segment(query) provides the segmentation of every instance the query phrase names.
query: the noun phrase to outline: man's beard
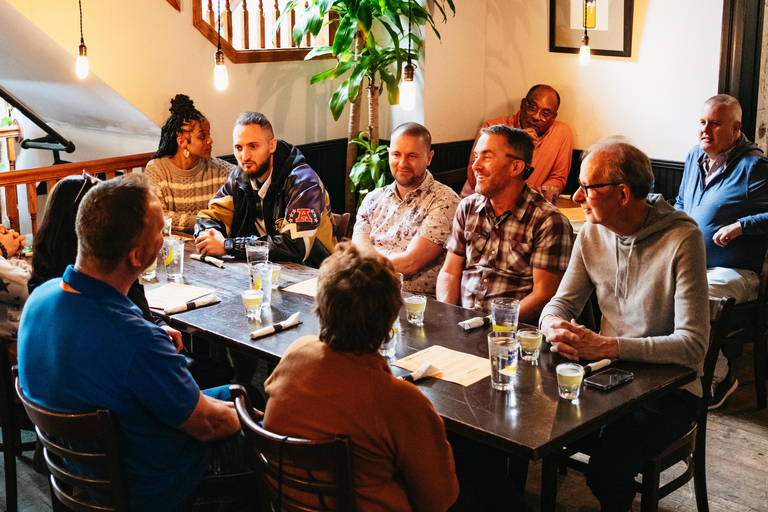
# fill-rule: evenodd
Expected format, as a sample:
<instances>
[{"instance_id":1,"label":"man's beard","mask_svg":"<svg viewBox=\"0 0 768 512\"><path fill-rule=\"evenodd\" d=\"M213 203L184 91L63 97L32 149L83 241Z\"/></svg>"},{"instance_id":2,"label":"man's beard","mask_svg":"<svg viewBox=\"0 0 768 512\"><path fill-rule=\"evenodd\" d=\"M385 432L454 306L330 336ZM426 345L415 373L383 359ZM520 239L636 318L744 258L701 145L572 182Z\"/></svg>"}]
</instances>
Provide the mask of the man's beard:
<instances>
[{"instance_id":1,"label":"man's beard","mask_svg":"<svg viewBox=\"0 0 768 512\"><path fill-rule=\"evenodd\" d=\"M248 178L253 179L259 180L264 177L265 174L269 171L270 167L270 159L267 159L263 164L259 165L255 171L251 172L244 169Z\"/></svg>"}]
</instances>

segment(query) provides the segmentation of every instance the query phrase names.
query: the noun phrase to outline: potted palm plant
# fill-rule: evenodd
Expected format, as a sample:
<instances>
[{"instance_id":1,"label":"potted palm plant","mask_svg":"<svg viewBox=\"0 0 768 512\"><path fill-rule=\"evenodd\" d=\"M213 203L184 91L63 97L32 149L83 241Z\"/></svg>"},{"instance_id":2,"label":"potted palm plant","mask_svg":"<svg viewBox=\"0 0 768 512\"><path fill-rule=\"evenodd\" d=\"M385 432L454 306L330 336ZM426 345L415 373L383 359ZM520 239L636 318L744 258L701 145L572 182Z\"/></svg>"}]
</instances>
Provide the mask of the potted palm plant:
<instances>
[{"instance_id":1,"label":"potted palm plant","mask_svg":"<svg viewBox=\"0 0 768 512\"><path fill-rule=\"evenodd\" d=\"M316 47L305 59L331 54L335 57L335 66L311 77L311 83L344 78L330 99L329 106L335 120L339 119L347 103L350 104L347 151L345 209L354 215L357 205L354 191L373 185L382 187L386 182L386 159L381 159L387 147L379 146L379 97L385 88L389 104L399 104L399 88L405 62L418 60L418 54L422 46L422 40L412 32L410 25L421 27L428 25L440 39L432 14L415 0L290 0L286 0L281 11L281 18L296 10L297 14L292 36L297 45L309 33L317 36L324 24L337 24L332 46ZM447 21L447 10L455 14L454 0L426 0L427 4L435 8L443 22ZM363 95L359 93L364 86L367 92L367 106L368 122L366 130L361 133L360 122ZM361 164L356 166L359 147L363 149Z\"/></svg>"}]
</instances>

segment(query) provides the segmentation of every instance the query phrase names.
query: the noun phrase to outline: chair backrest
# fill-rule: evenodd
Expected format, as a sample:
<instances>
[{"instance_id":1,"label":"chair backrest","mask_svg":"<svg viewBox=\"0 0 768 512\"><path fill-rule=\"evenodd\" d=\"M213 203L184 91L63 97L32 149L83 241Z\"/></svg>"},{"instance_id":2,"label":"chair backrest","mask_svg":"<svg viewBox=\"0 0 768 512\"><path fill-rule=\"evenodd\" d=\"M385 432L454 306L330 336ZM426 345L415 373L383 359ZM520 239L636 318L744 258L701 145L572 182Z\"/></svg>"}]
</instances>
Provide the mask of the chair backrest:
<instances>
[{"instance_id":1,"label":"chair backrest","mask_svg":"<svg viewBox=\"0 0 768 512\"><path fill-rule=\"evenodd\" d=\"M337 435L333 439L321 440L309 440L277 435L266 430L259 425L259 419L243 386L233 385L230 389L241 424L258 477L264 510L287 511L292 512L349 511L353 510L353 498L350 442L348 436Z\"/></svg>"},{"instance_id":2,"label":"chair backrest","mask_svg":"<svg viewBox=\"0 0 768 512\"><path fill-rule=\"evenodd\" d=\"M758 324L764 330L768 325L768 249L765 255L760 277L758 292Z\"/></svg>"},{"instance_id":3,"label":"chair backrest","mask_svg":"<svg viewBox=\"0 0 768 512\"><path fill-rule=\"evenodd\" d=\"M334 226L334 234L338 240L347 236L347 231L350 219L350 213L346 212L347 213L341 214L332 213L332 218Z\"/></svg>"},{"instance_id":4,"label":"chair backrest","mask_svg":"<svg viewBox=\"0 0 768 512\"><path fill-rule=\"evenodd\" d=\"M50 472L51 495L71 511L105 511L126 512L130 510L129 494L124 469L124 457L120 433L115 415L110 411L102 409L90 413L74 414L53 412L32 403L23 391L17 377L16 390L28 415L35 426L38 438L43 445L46 463Z\"/></svg>"}]
</instances>

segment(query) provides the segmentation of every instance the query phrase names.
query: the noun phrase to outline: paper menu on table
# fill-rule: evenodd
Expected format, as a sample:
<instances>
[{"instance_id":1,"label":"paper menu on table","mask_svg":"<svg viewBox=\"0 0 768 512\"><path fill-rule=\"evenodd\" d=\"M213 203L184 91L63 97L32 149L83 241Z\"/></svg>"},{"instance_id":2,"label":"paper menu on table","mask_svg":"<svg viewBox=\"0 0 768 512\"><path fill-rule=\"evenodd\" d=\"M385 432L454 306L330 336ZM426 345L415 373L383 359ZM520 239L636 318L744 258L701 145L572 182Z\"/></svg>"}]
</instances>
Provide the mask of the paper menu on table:
<instances>
[{"instance_id":1,"label":"paper menu on table","mask_svg":"<svg viewBox=\"0 0 768 512\"><path fill-rule=\"evenodd\" d=\"M435 345L396 361L391 364L412 371L416 370L425 363L429 363L441 369L442 374L436 377L465 386L473 384L491 375L490 363L488 359L446 348L446 347Z\"/></svg>"},{"instance_id":2,"label":"paper menu on table","mask_svg":"<svg viewBox=\"0 0 768 512\"><path fill-rule=\"evenodd\" d=\"M283 291L297 293L313 297L317 296L316 295L317 283L317 278L313 278L293 284L287 287L283 288Z\"/></svg>"},{"instance_id":3,"label":"paper menu on table","mask_svg":"<svg viewBox=\"0 0 768 512\"><path fill-rule=\"evenodd\" d=\"M150 309L162 311L173 306L193 301L216 290L212 289L177 283L169 283L165 285L148 291L145 293Z\"/></svg>"}]
</instances>

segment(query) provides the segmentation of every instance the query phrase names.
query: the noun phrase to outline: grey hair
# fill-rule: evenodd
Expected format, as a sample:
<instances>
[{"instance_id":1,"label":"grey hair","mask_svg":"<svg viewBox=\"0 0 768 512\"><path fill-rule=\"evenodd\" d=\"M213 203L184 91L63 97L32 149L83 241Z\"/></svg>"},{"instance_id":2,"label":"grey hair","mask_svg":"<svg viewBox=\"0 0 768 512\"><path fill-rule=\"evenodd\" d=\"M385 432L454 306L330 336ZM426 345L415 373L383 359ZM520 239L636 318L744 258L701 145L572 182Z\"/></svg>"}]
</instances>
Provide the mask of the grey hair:
<instances>
[{"instance_id":1,"label":"grey hair","mask_svg":"<svg viewBox=\"0 0 768 512\"><path fill-rule=\"evenodd\" d=\"M607 181L611 182L622 183L628 186L632 195L636 199L644 199L651 192L654 182L654 176L650 159L646 154L634 146L628 143L621 137L609 137L599 141L586 150L583 156L583 161L598 155L603 159L604 165L602 169L606 176Z\"/></svg>"},{"instance_id":2,"label":"grey hair","mask_svg":"<svg viewBox=\"0 0 768 512\"><path fill-rule=\"evenodd\" d=\"M734 97L727 94L718 94L705 101L705 105L710 104L717 106L722 106L728 108L734 116L736 121L741 122L742 118L742 108L739 101Z\"/></svg>"}]
</instances>

